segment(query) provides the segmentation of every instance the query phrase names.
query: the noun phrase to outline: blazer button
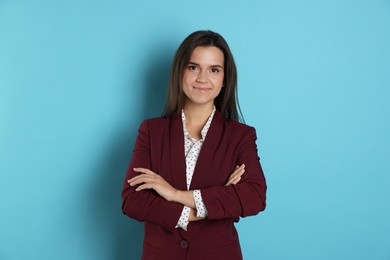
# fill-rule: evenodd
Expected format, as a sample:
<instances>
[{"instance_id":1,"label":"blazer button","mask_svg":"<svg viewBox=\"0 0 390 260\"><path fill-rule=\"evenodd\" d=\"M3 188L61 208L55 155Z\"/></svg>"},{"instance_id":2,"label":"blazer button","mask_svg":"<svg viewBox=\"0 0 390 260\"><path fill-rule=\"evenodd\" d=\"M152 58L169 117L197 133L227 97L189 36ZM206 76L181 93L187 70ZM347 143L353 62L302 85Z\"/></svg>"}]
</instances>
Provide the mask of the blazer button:
<instances>
[{"instance_id":1,"label":"blazer button","mask_svg":"<svg viewBox=\"0 0 390 260\"><path fill-rule=\"evenodd\" d=\"M188 245L189 245L187 241L183 240L180 242L180 247L184 249L188 247Z\"/></svg>"}]
</instances>

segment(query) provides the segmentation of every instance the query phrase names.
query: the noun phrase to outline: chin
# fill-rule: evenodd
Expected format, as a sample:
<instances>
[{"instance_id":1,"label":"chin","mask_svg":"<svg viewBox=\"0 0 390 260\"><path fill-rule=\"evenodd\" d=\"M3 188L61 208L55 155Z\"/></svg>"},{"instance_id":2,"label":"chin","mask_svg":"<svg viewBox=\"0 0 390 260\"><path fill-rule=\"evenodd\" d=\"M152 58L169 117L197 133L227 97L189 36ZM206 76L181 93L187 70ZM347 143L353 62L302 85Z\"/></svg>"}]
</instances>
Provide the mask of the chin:
<instances>
[{"instance_id":1,"label":"chin","mask_svg":"<svg viewBox=\"0 0 390 260\"><path fill-rule=\"evenodd\" d=\"M190 102L193 104L199 106L206 106L211 104L214 105L214 104L213 100L194 100Z\"/></svg>"}]
</instances>

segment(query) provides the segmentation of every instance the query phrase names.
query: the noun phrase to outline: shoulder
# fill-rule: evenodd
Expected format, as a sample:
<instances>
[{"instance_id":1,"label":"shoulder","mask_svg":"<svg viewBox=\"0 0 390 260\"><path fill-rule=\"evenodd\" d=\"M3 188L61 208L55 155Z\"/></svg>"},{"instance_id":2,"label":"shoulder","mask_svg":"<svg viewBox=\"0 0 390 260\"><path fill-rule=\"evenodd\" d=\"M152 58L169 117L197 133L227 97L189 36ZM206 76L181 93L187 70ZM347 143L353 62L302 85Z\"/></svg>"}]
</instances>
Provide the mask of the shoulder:
<instances>
[{"instance_id":1,"label":"shoulder","mask_svg":"<svg viewBox=\"0 0 390 260\"><path fill-rule=\"evenodd\" d=\"M251 130L255 130L253 127L241 122L225 118L218 110L215 113L213 121L216 125L221 125L224 129L225 130L232 130L240 132L246 132Z\"/></svg>"},{"instance_id":2,"label":"shoulder","mask_svg":"<svg viewBox=\"0 0 390 260\"><path fill-rule=\"evenodd\" d=\"M247 140L256 140L256 132L255 128L246 124L236 121L228 119L222 117L220 113L217 113L215 118L213 120L212 125L210 129L210 133L214 138L218 138L219 135L222 141L224 140L232 145L241 143Z\"/></svg>"},{"instance_id":3,"label":"shoulder","mask_svg":"<svg viewBox=\"0 0 390 260\"><path fill-rule=\"evenodd\" d=\"M255 128L247 124L232 120L223 118L222 121L225 131L231 131L238 134L243 135L250 133L254 133L256 132Z\"/></svg>"},{"instance_id":4,"label":"shoulder","mask_svg":"<svg viewBox=\"0 0 390 260\"><path fill-rule=\"evenodd\" d=\"M251 126L244 123L243 123L236 121L228 119L224 119L223 121L225 126L236 130L245 132L247 131L254 130L254 127Z\"/></svg>"},{"instance_id":5,"label":"shoulder","mask_svg":"<svg viewBox=\"0 0 390 260\"><path fill-rule=\"evenodd\" d=\"M258 139L255 127L253 127L244 123L226 119L223 120L224 127L222 139L223 140L228 143L228 146L233 146L236 151L241 152L249 150L255 147L256 149L256 143Z\"/></svg>"},{"instance_id":6,"label":"shoulder","mask_svg":"<svg viewBox=\"0 0 390 260\"><path fill-rule=\"evenodd\" d=\"M145 123L149 125L160 124L161 124L169 120L169 118L165 117L155 117L153 118L148 118L143 120L143 123Z\"/></svg>"},{"instance_id":7,"label":"shoulder","mask_svg":"<svg viewBox=\"0 0 390 260\"><path fill-rule=\"evenodd\" d=\"M172 121L176 121L181 118L178 116L174 116L166 117L162 116L160 117L156 117L152 118L144 119L141 124L141 128L156 129L162 129L165 127L169 127Z\"/></svg>"}]
</instances>

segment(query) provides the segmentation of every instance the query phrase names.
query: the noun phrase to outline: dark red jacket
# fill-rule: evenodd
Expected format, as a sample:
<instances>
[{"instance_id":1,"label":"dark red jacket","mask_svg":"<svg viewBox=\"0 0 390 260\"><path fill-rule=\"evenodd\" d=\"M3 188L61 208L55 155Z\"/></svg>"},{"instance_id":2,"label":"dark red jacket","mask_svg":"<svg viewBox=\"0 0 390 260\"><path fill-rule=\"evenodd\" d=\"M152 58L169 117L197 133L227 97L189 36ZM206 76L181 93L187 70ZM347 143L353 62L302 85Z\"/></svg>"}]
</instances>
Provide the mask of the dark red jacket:
<instances>
[{"instance_id":1,"label":"dark red jacket","mask_svg":"<svg viewBox=\"0 0 390 260\"><path fill-rule=\"evenodd\" d=\"M122 208L125 215L145 223L145 233L143 253L143 259L147 260L156 259L200 259L204 260L227 259L242 259L238 236L234 224L239 218L257 214L266 208L266 184L257 151L255 129L240 123L222 118L221 114L216 111L200 153L189 190L200 189L204 203L208 211L208 219L189 223L187 231L175 228L181 214L183 206L177 203L167 201L161 197L153 190L146 190L138 192L125 181L137 175L132 169L136 167L148 168L159 174L176 189L186 190L186 168L184 154L184 137L181 116L165 117L146 120L140 126L131 161L128 168L124 183L122 194L123 203ZM236 166L245 163L245 173L237 185L224 186Z\"/></svg>"}]
</instances>

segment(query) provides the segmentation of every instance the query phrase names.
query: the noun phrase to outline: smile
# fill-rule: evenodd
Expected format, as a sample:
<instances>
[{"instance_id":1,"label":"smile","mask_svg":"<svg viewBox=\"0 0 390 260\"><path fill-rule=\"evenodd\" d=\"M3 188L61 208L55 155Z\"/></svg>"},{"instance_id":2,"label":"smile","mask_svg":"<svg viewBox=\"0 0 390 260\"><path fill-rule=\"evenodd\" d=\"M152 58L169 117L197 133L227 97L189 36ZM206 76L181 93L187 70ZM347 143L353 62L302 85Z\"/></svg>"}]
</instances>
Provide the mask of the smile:
<instances>
[{"instance_id":1,"label":"smile","mask_svg":"<svg viewBox=\"0 0 390 260\"><path fill-rule=\"evenodd\" d=\"M203 92L210 91L211 89L211 88L197 87L193 86L194 89L198 91Z\"/></svg>"}]
</instances>

